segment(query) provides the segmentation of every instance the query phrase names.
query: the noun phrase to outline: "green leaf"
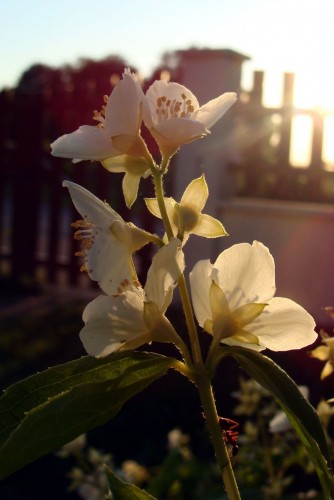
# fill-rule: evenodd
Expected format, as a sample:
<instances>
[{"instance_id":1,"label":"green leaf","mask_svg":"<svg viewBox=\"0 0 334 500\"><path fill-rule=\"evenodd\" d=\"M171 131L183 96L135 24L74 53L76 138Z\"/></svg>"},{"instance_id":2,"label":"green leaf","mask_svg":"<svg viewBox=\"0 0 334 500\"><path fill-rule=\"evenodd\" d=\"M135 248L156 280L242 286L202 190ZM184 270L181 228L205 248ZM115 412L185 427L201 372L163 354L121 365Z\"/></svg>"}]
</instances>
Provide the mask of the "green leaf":
<instances>
[{"instance_id":1,"label":"green leaf","mask_svg":"<svg viewBox=\"0 0 334 500\"><path fill-rule=\"evenodd\" d=\"M89 356L61 365L50 368L44 372L32 376L11 386L0 399L0 480L19 469L44 455L57 450L62 446L88 430L105 423L118 413L126 401L143 389L166 372L176 362L173 358L142 352L126 352L114 354L102 359L96 359Z\"/></svg>"},{"instance_id":2,"label":"green leaf","mask_svg":"<svg viewBox=\"0 0 334 500\"><path fill-rule=\"evenodd\" d=\"M156 500L155 497L150 495L145 491L141 489L134 485L123 482L121 479L117 477L114 473L109 467L105 466L105 469L110 489L113 495L113 500Z\"/></svg>"},{"instance_id":3,"label":"green leaf","mask_svg":"<svg viewBox=\"0 0 334 500\"><path fill-rule=\"evenodd\" d=\"M324 431L317 414L315 410L309 402L303 397L294 381L288 375L285 371L269 358L258 352L248 349L240 347L229 347L221 349L224 356L231 356L237 360L245 371L271 393L286 414L306 449L315 467L326 498L331 499L334 492L334 484L333 477L330 467L330 459L328 447Z\"/></svg>"}]
</instances>

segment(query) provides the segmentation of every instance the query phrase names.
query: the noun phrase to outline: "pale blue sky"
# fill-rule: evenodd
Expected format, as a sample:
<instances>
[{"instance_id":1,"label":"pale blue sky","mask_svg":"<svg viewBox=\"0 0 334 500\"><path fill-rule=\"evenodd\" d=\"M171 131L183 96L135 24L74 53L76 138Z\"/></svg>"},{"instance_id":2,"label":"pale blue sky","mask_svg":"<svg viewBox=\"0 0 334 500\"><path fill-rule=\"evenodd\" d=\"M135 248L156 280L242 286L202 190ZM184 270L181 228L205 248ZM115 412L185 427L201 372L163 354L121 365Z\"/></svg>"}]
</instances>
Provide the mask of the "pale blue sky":
<instances>
[{"instance_id":1,"label":"pale blue sky","mask_svg":"<svg viewBox=\"0 0 334 500\"><path fill-rule=\"evenodd\" d=\"M189 1L175 0L160 1L152 0L1 0L0 5L0 87L14 85L21 73L31 65L38 62L56 66L65 63L74 64L79 57L102 58L111 54L118 54L137 67L145 77L158 63L163 52L178 49L184 49L190 46L216 48L231 48L250 56L252 60L245 64L244 81L247 86L252 69L262 69L266 71L271 82L279 82L277 78L284 70L297 72L300 98L310 104L334 106L334 0L229 0L193 0Z\"/></svg>"}]
</instances>

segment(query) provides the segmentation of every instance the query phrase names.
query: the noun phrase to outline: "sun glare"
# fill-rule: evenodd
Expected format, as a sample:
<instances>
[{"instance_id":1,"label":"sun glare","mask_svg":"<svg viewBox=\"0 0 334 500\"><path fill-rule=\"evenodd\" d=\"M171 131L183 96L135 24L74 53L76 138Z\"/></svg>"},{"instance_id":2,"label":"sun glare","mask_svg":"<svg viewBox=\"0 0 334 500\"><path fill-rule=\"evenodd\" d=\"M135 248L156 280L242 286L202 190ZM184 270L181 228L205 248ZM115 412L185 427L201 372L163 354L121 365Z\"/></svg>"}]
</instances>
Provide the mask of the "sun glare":
<instances>
[{"instance_id":1,"label":"sun glare","mask_svg":"<svg viewBox=\"0 0 334 500\"><path fill-rule=\"evenodd\" d=\"M292 119L291 142L290 157L290 161L291 165L300 168L308 168L310 164L311 158L311 153L312 135L313 129L311 117L306 115L297 115Z\"/></svg>"},{"instance_id":2,"label":"sun glare","mask_svg":"<svg viewBox=\"0 0 334 500\"><path fill-rule=\"evenodd\" d=\"M328 111L334 111L334 95L333 91L334 83L334 76L330 71L326 72L326 68L322 68L322 72L314 70L313 72L296 73L295 86L295 92L294 105L299 108L310 109L316 108Z\"/></svg>"},{"instance_id":3,"label":"sun glare","mask_svg":"<svg viewBox=\"0 0 334 500\"><path fill-rule=\"evenodd\" d=\"M312 140L314 129L313 121L308 111L317 110L323 117L323 131L322 154L323 168L328 171L334 171L334 75L325 72L321 73L314 70L313 72L296 73L294 91L293 106L300 112L292 118L291 132L290 162L293 167L306 169L310 166L312 151ZM263 99L263 104L267 107L274 107L280 108L283 104L283 74L279 75L275 72L265 75L265 81Z\"/></svg>"},{"instance_id":4,"label":"sun glare","mask_svg":"<svg viewBox=\"0 0 334 500\"><path fill-rule=\"evenodd\" d=\"M328 171L334 171L334 140L333 142L334 134L334 113L325 118L324 128L323 147L323 151L322 158L325 164L325 169Z\"/></svg>"}]
</instances>

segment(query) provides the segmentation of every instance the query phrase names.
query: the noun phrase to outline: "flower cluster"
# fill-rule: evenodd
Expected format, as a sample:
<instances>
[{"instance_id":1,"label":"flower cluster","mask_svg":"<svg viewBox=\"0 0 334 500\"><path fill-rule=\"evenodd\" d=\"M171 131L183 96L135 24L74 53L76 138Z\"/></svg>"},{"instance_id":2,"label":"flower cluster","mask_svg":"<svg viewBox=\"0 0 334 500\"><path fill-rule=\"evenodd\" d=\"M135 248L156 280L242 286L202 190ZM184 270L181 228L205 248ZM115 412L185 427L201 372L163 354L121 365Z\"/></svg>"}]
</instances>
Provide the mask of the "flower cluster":
<instances>
[{"instance_id":1,"label":"flower cluster","mask_svg":"<svg viewBox=\"0 0 334 500\"><path fill-rule=\"evenodd\" d=\"M139 182L142 178L153 177L156 197L145 200L148 210L163 221L166 233L163 239L127 222L107 204L82 187L68 181L64 182L82 219L74 223L76 237L81 243L80 255L84 258L84 268L93 280L97 281L103 293L87 305L83 315L84 325L80 336L87 352L95 357L102 357L119 350L133 349L153 341L175 343L185 353L185 345L166 316L177 283L183 282L185 265L183 247L191 234L208 238L222 237L227 234L221 222L209 215L202 213L208 197L208 189L204 176L194 179L187 187L180 201L164 196L162 178L166 174L169 161L182 145L206 136L211 128L236 101L236 93L226 93L202 106L188 89L178 83L154 82L145 94L134 74L126 70L100 112L93 113L98 126L84 125L74 132L59 138L51 146L53 155L72 159L76 162L83 160L98 160L109 172L124 172L123 191L126 204L130 208L137 198ZM189 275L193 309L200 327L212 337L216 349L222 344L241 346L258 351L268 348L275 351L301 348L313 342L316 338L313 319L304 309L291 300L275 297L275 275L273 258L266 247L258 242L235 245L220 254L214 264L207 260L198 261ZM132 255L147 244L155 244L158 249L152 260L144 287L139 283ZM155 163L141 135L142 122L159 145L162 160L160 165ZM179 288L183 304L187 304L184 289ZM187 305L187 320L192 313Z\"/></svg>"},{"instance_id":2,"label":"flower cluster","mask_svg":"<svg viewBox=\"0 0 334 500\"><path fill-rule=\"evenodd\" d=\"M163 157L170 158L183 144L191 142L208 134L210 129L232 105L236 100L236 93L226 93L200 107L196 98L189 90L180 84L155 81L145 95L135 75L127 69L109 97L105 98L106 103L100 112L95 111L93 118L99 122L97 126L84 125L74 132L61 137L51 144L52 154L59 157L72 158L74 162L85 160L100 160L105 168L111 172L124 172L123 191L129 209L136 199L140 179L150 174L150 160L146 145L140 133L142 120L157 142Z\"/></svg>"}]
</instances>

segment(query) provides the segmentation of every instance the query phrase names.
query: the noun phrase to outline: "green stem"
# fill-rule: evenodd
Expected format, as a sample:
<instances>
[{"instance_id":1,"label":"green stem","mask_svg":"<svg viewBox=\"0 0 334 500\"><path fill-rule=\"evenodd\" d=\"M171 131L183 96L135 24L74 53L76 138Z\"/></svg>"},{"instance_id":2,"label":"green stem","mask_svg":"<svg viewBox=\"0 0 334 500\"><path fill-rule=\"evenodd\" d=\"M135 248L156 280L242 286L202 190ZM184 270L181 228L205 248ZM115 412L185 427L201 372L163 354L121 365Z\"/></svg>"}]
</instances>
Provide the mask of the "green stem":
<instances>
[{"instance_id":1,"label":"green stem","mask_svg":"<svg viewBox=\"0 0 334 500\"><path fill-rule=\"evenodd\" d=\"M223 438L216 407L209 375L204 367L202 355L200 347L194 315L184 274L182 274L178 281L179 291L188 329L194 363L194 367L189 366L189 361L185 359L186 365L182 364L183 370L192 369L192 376L189 377L190 372L185 375L192 379L197 385L204 413L219 467L229 500L240 500L240 496L227 449ZM153 168L151 170L154 182L156 196L160 212L165 228L166 233L169 240L174 236L164 201L163 176L167 168L168 162L159 169Z\"/></svg>"},{"instance_id":2,"label":"green stem","mask_svg":"<svg viewBox=\"0 0 334 500\"><path fill-rule=\"evenodd\" d=\"M197 329L195 321L192 307L185 279L183 273L178 280L179 291L183 307L184 312L189 334L191 347L194 361L195 364L203 367L203 361L197 333ZM167 236L169 240L174 236L167 212L164 199L163 180L163 169L160 171L152 171L153 181L154 179L155 192L162 220L163 221Z\"/></svg>"},{"instance_id":3,"label":"green stem","mask_svg":"<svg viewBox=\"0 0 334 500\"><path fill-rule=\"evenodd\" d=\"M227 448L224 441L219 423L219 419L216 408L211 382L207 374L204 370L201 372L197 370L195 377L195 381L198 389L207 426L215 452L217 464L218 464L225 487L227 495L229 500L239 500L241 499L236 481L229 456Z\"/></svg>"},{"instance_id":4,"label":"green stem","mask_svg":"<svg viewBox=\"0 0 334 500\"><path fill-rule=\"evenodd\" d=\"M186 283L185 278L183 273L178 280L178 286L183 308L188 330L190 339L190 343L192 351L194 363L199 367L203 367L203 362L201 350L198 337L197 330L192 307Z\"/></svg>"},{"instance_id":5,"label":"green stem","mask_svg":"<svg viewBox=\"0 0 334 500\"><path fill-rule=\"evenodd\" d=\"M167 212L164 199L163 180L163 173L158 170L152 170L152 174L154 183L155 193L159 208L161 216L165 229L169 241L173 236L174 236Z\"/></svg>"}]
</instances>

